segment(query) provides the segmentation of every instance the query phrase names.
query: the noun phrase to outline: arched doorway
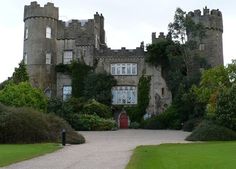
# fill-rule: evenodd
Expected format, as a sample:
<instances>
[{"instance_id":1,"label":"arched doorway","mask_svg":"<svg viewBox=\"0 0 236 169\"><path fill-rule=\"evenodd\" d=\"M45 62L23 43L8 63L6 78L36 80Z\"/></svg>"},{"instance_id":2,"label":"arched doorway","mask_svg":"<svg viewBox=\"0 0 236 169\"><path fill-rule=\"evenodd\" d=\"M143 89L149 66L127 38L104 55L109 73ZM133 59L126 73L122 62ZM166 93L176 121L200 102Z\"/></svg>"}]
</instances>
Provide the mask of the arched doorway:
<instances>
[{"instance_id":1,"label":"arched doorway","mask_svg":"<svg viewBox=\"0 0 236 169\"><path fill-rule=\"evenodd\" d=\"M119 127L122 129L127 129L128 127L128 121L129 121L128 117L126 113L122 112L121 114L120 112L119 121Z\"/></svg>"}]
</instances>

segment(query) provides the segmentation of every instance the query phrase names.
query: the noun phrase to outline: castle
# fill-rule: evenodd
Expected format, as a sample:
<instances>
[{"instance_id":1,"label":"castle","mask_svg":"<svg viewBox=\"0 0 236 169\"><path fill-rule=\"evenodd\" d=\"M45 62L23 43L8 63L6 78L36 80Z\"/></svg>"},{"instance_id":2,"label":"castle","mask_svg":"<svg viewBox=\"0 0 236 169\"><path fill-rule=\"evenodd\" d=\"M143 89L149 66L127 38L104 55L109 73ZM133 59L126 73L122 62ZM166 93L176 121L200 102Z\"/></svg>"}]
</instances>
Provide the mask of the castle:
<instances>
[{"instance_id":1,"label":"castle","mask_svg":"<svg viewBox=\"0 0 236 169\"><path fill-rule=\"evenodd\" d=\"M118 50L114 50L107 47L105 41L104 18L102 14L96 13L93 19L83 20L72 20L65 22L59 19L59 9L52 3L48 3L42 7L36 2L32 2L24 7L24 21L25 25L24 34L24 50L23 48L24 61L27 66L27 70L29 74L31 84L44 90L46 95L61 98L65 100L71 95L72 89L71 85L72 81L69 75L61 73L55 71L55 66L62 63L69 64L73 60L79 60L83 59L86 65L94 66L96 60L96 72L101 72L105 71L113 75L118 82L118 84L112 88L112 104L117 105L133 105L137 104L137 87L139 79L142 75L146 75L151 76L150 96L150 100L147 112L151 114L161 112L171 103L172 98L171 93L168 89L166 83L161 74L161 67L155 67L148 65L145 61L146 54L143 43L135 49L130 49L122 48ZM223 31L222 16L220 10L213 10L210 12L206 7L202 16L200 10L196 10L188 13L196 23L200 22L206 27L206 35L203 39L199 40L199 52L203 54L209 63L214 66L223 64L222 33ZM162 32L157 38L155 32L152 35L152 44L161 39L166 37Z\"/></svg>"}]
</instances>

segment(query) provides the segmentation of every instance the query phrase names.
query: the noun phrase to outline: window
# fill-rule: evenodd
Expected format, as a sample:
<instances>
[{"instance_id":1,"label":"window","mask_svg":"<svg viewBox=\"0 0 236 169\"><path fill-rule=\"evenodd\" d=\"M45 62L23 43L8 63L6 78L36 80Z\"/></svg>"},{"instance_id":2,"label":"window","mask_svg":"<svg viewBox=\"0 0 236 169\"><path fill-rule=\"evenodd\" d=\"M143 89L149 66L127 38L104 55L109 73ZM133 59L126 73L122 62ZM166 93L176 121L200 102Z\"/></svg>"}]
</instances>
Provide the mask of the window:
<instances>
[{"instance_id":1,"label":"window","mask_svg":"<svg viewBox=\"0 0 236 169\"><path fill-rule=\"evenodd\" d=\"M161 90L162 98L165 94L165 89L163 87Z\"/></svg>"},{"instance_id":2,"label":"window","mask_svg":"<svg viewBox=\"0 0 236 169\"><path fill-rule=\"evenodd\" d=\"M111 74L114 75L137 75L137 64L135 63L117 63L115 64L111 64Z\"/></svg>"},{"instance_id":3,"label":"window","mask_svg":"<svg viewBox=\"0 0 236 169\"><path fill-rule=\"evenodd\" d=\"M28 28L26 26L25 33L25 39L28 39Z\"/></svg>"},{"instance_id":4,"label":"window","mask_svg":"<svg viewBox=\"0 0 236 169\"><path fill-rule=\"evenodd\" d=\"M118 105L121 104L119 105L128 104L137 104L137 88L133 86L117 86L112 88L112 104Z\"/></svg>"},{"instance_id":5,"label":"window","mask_svg":"<svg viewBox=\"0 0 236 169\"><path fill-rule=\"evenodd\" d=\"M64 101L68 100L71 96L72 92L72 86L63 86L63 101Z\"/></svg>"},{"instance_id":6,"label":"window","mask_svg":"<svg viewBox=\"0 0 236 169\"><path fill-rule=\"evenodd\" d=\"M46 53L46 64L51 64L51 53Z\"/></svg>"},{"instance_id":7,"label":"window","mask_svg":"<svg viewBox=\"0 0 236 169\"><path fill-rule=\"evenodd\" d=\"M71 51L64 51L63 62L65 64L70 64L73 59L73 52Z\"/></svg>"},{"instance_id":8,"label":"window","mask_svg":"<svg viewBox=\"0 0 236 169\"><path fill-rule=\"evenodd\" d=\"M204 44L200 44L199 47L200 52L201 51L205 50L205 45Z\"/></svg>"},{"instance_id":9,"label":"window","mask_svg":"<svg viewBox=\"0 0 236 169\"><path fill-rule=\"evenodd\" d=\"M27 62L27 53L25 53L24 56L24 63L26 66Z\"/></svg>"},{"instance_id":10,"label":"window","mask_svg":"<svg viewBox=\"0 0 236 169\"><path fill-rule=\"evenodd\" d=\"M51 28L50 27L46 27L46 38L51 39Z\"/></svg>"}]
</instances>

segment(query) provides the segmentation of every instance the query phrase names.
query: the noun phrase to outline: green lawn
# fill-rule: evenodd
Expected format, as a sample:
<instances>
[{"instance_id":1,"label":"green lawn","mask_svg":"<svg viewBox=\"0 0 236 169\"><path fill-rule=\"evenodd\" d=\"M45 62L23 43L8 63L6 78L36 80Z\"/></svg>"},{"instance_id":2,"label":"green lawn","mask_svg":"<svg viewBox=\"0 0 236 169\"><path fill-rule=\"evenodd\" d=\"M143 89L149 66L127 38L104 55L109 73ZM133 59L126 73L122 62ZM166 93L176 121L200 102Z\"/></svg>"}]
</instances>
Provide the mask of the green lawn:
<instances>
[{"instance_id":1,"label":"green lawn","mask_svg":"<svg viewBox=\"0 0 236 169\"><path fill-rule=\"evenodd\" d=\"M48 143L44 144L22 144L17 145L13 144L14 145L4 144L0 144L0 167L5 166L10 164L28 159L48 153L52 152L59 149L60 148L58 144Z\"/></svg>"},{"instance_id":2,"label":"green lawn","mask_svg":"<svg viewBox=\"0 0 236 169\"><path fill-rule=\"evenodd\" d=\"M126 168L127 169L236 169L236 142L209 142L207 143L180 144L164 144L156 146L140 146L136 148Z\"/></svg>"}]
</instances>

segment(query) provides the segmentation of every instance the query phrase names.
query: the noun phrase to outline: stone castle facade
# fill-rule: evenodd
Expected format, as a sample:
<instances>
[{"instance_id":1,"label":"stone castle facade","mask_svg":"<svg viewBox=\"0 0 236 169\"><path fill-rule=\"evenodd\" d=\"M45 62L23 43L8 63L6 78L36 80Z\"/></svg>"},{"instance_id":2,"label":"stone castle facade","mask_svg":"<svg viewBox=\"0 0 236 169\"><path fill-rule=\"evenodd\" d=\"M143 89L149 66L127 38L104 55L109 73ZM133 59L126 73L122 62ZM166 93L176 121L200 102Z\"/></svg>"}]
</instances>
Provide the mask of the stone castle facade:
<instances>
[{"instance_id":1,"label":"stone castle facade","mask_svg":"<svg viewBox=\"0 0 236 169\"><path fill-rule=\"evenodd\" d=\"M25 6L24 13L25 32L24 33L24 61L27 66L27 70L29 74L31 84L44 90L47 95L64 99L70 97L72 89L70 76L65 74L56 72L54 67L59 64L69 64L73 60L83 60L87 65L94 66L96 62L96 72L107 72L111 74L116 78L118 82L117 86L114 86L111 93L113 97L112 104L117 105L133 105L137 104L137 90L139 78L143 75L151 76L150 97L149 105L147 112L151 114L155 114L163 111L171 102L172 98L171 93L168 89L166 83L161 74L161 67L155 67L148 65L145 61L146 54L143 43L135 49L129 49L123 48L116 50L108 48L105 41L104 18L101 14L96 13L92 19L84 20L72 20L65 22L59 19L59 9L52 3L48 3L42 7L36 2L31 2L30 5ZM206 58L212 66L223 64L222 37L223 28L222 23L222 16L219 10L212 10L210 14L209 9L204 9L204 15L198 10L188 13L193 17L194 21L203 23L207 30L207 36L199 42L199 51L206 55ZM166 37L162 32L157 38L154 32L152 35L152 43Z\"/></svg>"}]
</instances>

